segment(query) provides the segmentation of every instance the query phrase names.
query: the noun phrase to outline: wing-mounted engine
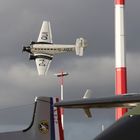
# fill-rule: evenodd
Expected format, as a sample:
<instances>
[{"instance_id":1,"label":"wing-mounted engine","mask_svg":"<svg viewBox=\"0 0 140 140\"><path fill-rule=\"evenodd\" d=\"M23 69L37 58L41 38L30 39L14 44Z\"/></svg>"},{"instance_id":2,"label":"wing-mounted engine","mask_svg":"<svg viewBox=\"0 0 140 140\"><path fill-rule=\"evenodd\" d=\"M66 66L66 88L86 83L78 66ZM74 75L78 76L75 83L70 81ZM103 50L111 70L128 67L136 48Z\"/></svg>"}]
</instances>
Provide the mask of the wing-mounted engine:
<instances>
[{"instance_id":1,"label":"wing-mounted engine","mask_svg":"<svg viewBox=\"0 0 140 140\"><path fill-rule=\"evenodd\" d=\"M76 41L76 48L75 46L76 55L83 56L83 52L85 47L87 47L87 41L83 38L78 38Z\"/></svg>"},{"instance_id":2,"label":"wing-mounted engine","mask_svg":"<svg viewBox=\"0 0 140 140\"><path fill-rule=\"evenodd\" d=\"M37 57L32 54L29 54L29 60L35 60L36 58Z\"/></svg>"},{"instance_id":3,"label":"wing-mounted engine","mask_svg":"<svg viewBox=\"0 0 140 140\"><path fill-rule=\"evenodd\" d=\"M41 54L36 54L32 55L34 54L29 54L29 60L34 60L38 58L52 60L53 58L53 56Z\"/></svg>"}]
</instances>

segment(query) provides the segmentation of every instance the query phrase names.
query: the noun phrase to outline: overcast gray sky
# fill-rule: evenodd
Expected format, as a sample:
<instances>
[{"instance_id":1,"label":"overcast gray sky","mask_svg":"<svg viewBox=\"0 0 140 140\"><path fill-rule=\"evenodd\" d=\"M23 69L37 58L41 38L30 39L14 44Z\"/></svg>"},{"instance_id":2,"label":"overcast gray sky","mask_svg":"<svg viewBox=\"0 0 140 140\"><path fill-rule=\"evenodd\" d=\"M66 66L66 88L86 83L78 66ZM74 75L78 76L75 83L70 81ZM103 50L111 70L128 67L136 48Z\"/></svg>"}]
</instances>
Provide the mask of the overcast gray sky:
<instances>
[{"instance_id":1,"label":"overcast gray sky","mask_svg":"<svg viewBox=\"0 0 140 140\"><path fill-rule=\"evenodd\" d=\"M68 100L82 97L87 88L90 88L93 92L93 97L97 97L114 95L114 64L114 0L68 0L70 1L62 0L26 0L22 1L18 0L1 0L0 3L0 64L0 108L22 105L33 103L35 96L60 96L60 90L57 78L52 75L62 69L70 73L69 77L65 77L64 98ZM36 67L34 62L28 62L28 54L22 54L22 46L27 45L32 40L36 42L43 20L47 20L51 22L53 34L53 43L69 43L67 44L75 43L76 37L83 37L87 39L88 45L83 57L79 57L72 53L55 56L47 76L45 77L39 77L37 74ZM139 16L140 10L139 6L140 4L140 0L126 0L125 17L126 40L127 54L128 84L128 92L140 92L139 84L140 68L140 49L139 45L140 31L139 24L140 26L140 20ZM89 120L84 117L83 111L65 110L65 136L66 140L78 139L83 140L92 140L101 130L101 125L105 123L105 128L114 121L114 110L93 110L94 118ZM28 107L22 107L22 109L15 109L1 110L0 115L6 117L0 117L1 126L3 127L3 124L13 124L17 125L26 124L30 121L32 106ZM10 111L13 114L9 117ZM21 114L21 110L25 110ZM11 118L13 119L11 123Z\"/></svg>"}]
</instances>

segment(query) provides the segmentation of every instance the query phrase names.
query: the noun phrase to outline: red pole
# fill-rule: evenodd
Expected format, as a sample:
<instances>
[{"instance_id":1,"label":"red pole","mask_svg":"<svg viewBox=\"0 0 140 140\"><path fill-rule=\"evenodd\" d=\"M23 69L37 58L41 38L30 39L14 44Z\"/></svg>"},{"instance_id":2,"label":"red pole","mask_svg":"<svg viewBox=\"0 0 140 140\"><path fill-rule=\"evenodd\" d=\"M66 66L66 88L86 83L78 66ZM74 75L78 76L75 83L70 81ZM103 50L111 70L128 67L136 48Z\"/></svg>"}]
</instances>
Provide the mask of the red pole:
<instances>
[{"instance_id":1,"label":"red pole","mask_svg":"<svg viewBox=\"0 0 140 140\"><path fill-rule=\"evenodd\" d=\"M58 121L59 119L59 124L60 136L60 140L64 140L64 109L63 108L59 108L58 113L59 118ZM59 73L55 74L59 79L60 84L61 88L60 91L61 89L61 96L60 94L61 98L61 102L63 100L64 96L64 76L67 76L69 74L65 72L63 72L63 70Z\"/></svg>"},{"instance_id":2,"label":"red pole","mask_svg":"<svg viewBox=\"0 0 140 140\"><path fill-rule=\"evenodd\" d=\"M116 95L122 95L127 93L127 74L126 63L125 46L125 42L124 25L124 12L125 0L115 0L115 58L116 72L116 79L115 83L116 91ZM123 116L127 111L127 109L125 108L117 108L116 111L116 120L117 120Z\"/></svg>"}]
</instances>

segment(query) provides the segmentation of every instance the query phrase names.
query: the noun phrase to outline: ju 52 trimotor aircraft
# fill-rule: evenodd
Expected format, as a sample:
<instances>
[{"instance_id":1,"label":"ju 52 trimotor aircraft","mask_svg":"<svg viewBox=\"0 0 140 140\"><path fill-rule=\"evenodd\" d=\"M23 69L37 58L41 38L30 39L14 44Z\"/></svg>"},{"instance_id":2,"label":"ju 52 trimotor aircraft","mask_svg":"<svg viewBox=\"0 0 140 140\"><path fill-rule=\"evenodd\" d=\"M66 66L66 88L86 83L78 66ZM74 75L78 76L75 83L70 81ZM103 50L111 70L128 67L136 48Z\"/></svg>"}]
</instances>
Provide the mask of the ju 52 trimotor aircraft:
<instances>
[{"instance_id":1,"label":"ju 52 trimotor aircraft","mask_svg":"<svg viewBox=\"0 0 140 140\"><path fill-rule=\"evenodd\" d=\"M50 22L44 21L41 28L39 36L37 42L34 42L32 41L29 46L24 46L23 49L23 53L24 51L29 53L29 60L35 60L39 76L40 75L46 75L44 74L48 72L49 67L54 55L66 52L71 52L75 51L76 53L76 55L83 56L83 52L85 47L87 47L87 45L86 41L82 38L80 38L76 39L76 44L72 45L57 44L53 44L52 38L52 34L51 29Z\"/></svg>"}]
</instances>

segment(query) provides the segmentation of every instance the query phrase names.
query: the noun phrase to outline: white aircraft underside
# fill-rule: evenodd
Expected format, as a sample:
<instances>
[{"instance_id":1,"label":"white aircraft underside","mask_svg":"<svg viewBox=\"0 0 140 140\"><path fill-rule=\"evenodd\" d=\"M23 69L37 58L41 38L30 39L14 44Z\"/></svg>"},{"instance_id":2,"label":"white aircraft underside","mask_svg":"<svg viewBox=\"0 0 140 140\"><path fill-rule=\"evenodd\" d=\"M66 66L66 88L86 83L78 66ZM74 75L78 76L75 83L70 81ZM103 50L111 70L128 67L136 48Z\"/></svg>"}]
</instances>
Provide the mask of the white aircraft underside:
<instances>
[{"instance_id":1,"label":"white aircraft underside","mask_svg":"<svg viewBox=\"0 0 140 140\"><path fill-rule=\"evenodd\" d=\"M86 42L83 38L79 38L76 40L76 44L72 45L58 44L53 44L52 37L50 22L44 21L41 28L39 36L37 42L31 42L29 46L23 47L23 51L25 51L29 53L30 55L30 60L35 60L39 76L40 75L46 75L44 74L48 72L49 67L54 55L57 54L68 52L72 52L75 51L76 53L76 55L83 56L83 52L85 47L87 47L87 43Z\"/></svg>"}]
</instances>

